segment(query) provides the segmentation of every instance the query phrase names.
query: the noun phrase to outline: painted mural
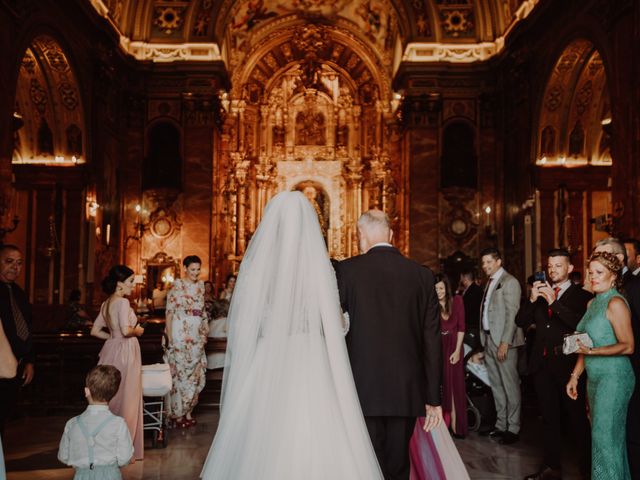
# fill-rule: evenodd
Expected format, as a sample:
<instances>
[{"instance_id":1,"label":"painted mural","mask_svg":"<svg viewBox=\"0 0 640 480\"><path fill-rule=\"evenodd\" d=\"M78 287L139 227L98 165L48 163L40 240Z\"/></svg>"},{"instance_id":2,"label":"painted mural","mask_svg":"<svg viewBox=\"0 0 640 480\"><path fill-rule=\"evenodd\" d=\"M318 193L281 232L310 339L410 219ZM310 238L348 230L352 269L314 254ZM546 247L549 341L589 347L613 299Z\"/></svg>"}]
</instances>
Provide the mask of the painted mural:
<instances>
[{"instance_id":1,"label":"painted mural","mask_svg":"<svg viewBox=\"0 0 640 480\"><path fill-rule=\"evenodd\" d=\"M295 0L286 3L279 0L251 0L240 2L234 7L228 29L228 36L231 48L231 66L234 67L240 64L257 38L257 32L271 20L288 16L321 16L324 21L339 23L350 23L356 28L353 30L360 32L380 53L382 58L388 57L384 54L392 49L397 35L397 22L393 5L387 0L359 0L354 2L347 0Z\"/></svg>"}]
</instances>

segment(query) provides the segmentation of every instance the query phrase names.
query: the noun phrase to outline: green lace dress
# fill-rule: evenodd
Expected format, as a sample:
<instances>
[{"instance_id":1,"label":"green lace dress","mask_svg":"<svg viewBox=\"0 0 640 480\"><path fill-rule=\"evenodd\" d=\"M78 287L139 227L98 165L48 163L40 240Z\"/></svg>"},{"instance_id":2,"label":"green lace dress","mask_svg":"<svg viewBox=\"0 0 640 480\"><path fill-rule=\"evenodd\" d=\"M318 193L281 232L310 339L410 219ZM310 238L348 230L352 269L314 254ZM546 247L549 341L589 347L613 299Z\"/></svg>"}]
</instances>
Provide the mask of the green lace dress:
<instances>
[{"instance_id":1,"label":"green lace dress","mask_svg":"<svg viewBox=\"0 0 640 480\"><path fill-rule=\"evenodd\" d=\"M592 480L631 480L627 456L626 439L626 429L627 407L636 382L629 358L623 355L613 356L584 356L587 375L587 390L591 416L592 432ZM605 346L618 343L613 328L606 316L609 301L615 296L625 299L617 290L613 289L596 296L577 327L578 331L588 333L594 343L594 347Z\"/></svg>"}]
</instances>

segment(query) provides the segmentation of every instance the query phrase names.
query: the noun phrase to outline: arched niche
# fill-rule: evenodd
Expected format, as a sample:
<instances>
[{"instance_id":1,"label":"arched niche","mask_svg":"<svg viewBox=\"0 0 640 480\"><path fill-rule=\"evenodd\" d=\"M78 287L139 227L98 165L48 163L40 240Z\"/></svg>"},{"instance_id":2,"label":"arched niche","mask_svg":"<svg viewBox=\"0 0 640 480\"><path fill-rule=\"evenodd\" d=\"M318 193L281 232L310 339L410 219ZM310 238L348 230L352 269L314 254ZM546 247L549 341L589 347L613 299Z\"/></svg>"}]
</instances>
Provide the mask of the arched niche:
<instances>
[{"instance_id":1,"label":"arched niche","mask_svg":"<svg viewBox=\"0 0 640 480\"><path fill-rule=\"evenodd\" d=\"M609 133L606 126L611 120L611 110L606 73L600 53L590 41L585 39L575 39L566 46L556 61L547 81L539 112L536 136L536 164L548 166L611 165L611 157L609 150Z\"/></svg>"},{"instance_id":2,"label":"arched niche","mask_svg":"<svg viewBox=\"0 0 640 480\"><path fill-rule=\"evenodd\" d=\"M446 125L443 130L442 137L441 178L441 188L460 187L477 189L477 159L475 147L475 130L468 122L461 120L453 120Z\"/></svg>"},{"instance_id":3,"label":"arched niche","mask_svg":"<svg viewBox=\"0 0 640 480\"><path fill-rule=\"evenodd\" d=\"M13 163L26 163L56 165L72 165L86 162L86 132L83 107L76 76L66 54L60 45L52 36L43 34L35 37L25 52L20 65L16 88L15 112L14 117L20 126L14 134Z\"/></svg>"},{"instance_id":4,"label":"arched niche","mask_svg":"<svg viewBox=\"0 0 640 480\"><path fill-rule=\"evenodd\" d=\"M147 129L147 154L143 162L142 183L143 190L156 189L171 189L180 190L182 186L182 163L181 134L179 129L170 121L157 121Z\"/></svg>"}]
</instances>

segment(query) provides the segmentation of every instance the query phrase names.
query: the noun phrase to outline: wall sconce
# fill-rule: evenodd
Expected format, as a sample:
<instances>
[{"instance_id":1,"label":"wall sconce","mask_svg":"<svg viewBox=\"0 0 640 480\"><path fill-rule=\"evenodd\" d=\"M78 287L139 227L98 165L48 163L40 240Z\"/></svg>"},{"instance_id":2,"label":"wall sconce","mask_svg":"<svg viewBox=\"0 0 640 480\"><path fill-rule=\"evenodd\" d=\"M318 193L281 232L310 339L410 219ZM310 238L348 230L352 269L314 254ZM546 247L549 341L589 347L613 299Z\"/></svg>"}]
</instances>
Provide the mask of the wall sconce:
<instances>
[{"instance_id":1,"label":"wall sconce","mask_svg":"<svg viewBox=\"0 0 640 480\"><path fill-rule=\"evenodd\" d=\"M146 214L146 210L143 210L140 204L136 204L135 208L136 214L136 220L133 224L134 230L134 234L127 237L126 244L130 240L140 241L149 227L149 223L142 220L142 214Z\"/></svg>"},{"instance_id":2,"label":"wall sconce","mask_svg":"<svg viewBox=\"0 0 640 480\"><path fill-rule=\"evenodd\" d=\"M485 234L487 238L494 238L496 235L491 217L492 213L492 209L490 205L487 205L484 209L485 217L485 221L484 226Z\"/></svg>"}]
</instances>

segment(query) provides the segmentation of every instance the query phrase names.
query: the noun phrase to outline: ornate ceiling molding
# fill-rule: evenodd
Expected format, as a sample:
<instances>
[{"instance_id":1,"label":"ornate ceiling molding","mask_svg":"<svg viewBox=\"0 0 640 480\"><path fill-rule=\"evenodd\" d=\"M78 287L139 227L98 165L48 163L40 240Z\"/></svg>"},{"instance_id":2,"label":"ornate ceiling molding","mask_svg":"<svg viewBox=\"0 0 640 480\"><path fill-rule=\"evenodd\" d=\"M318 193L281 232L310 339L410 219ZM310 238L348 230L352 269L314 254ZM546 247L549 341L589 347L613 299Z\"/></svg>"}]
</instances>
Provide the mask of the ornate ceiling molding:
<instances>
[{"instance_id":1,"label":"ornate ceiling molding","mask_svg":"<svg viewBox=\"0 0 640 480\"><path fill-rule=\"evenodd\" d=\"M503 35L490 42L468 43L417 42L411 42L405 48L402 61L410 63L437 62L462 63L469 63L485 61L498 54L504 49L506 39L517 23L521 22L530 15L540 0L525 0L514 14L511 22Z\"/></svg>"},{"instance_id":2,"label":"ornate ceiling molding","mask_svg":"<svg viewBox=\"0 0 640 480\"><path fill-rule=\"evenodd\" d=\"M171 44L153 43L137 41L130 41L121 35L120 40L120 47L127 53L132 56L137 60L144 61L151 61L160 63L164 62L185 61L222 61L219 46L215 43L191 43Z\"/></svg>"},{"instance_id":3,"label":"ornate ceiling molding","mask_svg":"<svg viewBox=\"0 0 640 480\"><path fill-rule=\"evenodd\" d=\"M283 20L292 17L338 26L358 33L374 47L384 64L390 67L397 62L396 42L404 44L403 62L441 62L462 63L481 62L498 54L504 48L505 40L517 24L527 18L541 0L481 1L462 0L454 2L442 0L415 0L411 3L398 0L378 0L365 2L298 0L286 6L275 0L254 3L249 0L223 0L219 3L208 0L141 0L135 3L128 0L89 0L95 11L108 22L119 36L122 50L139 60L159 62L224 60L231 69L243 63L246 53L273 28L283 28Z\"/></svg>"},{"instance_id":4,"label":"ornate ceiling molding","mask_svg":"<svg viewBox=\"0 0 640 480\"><path fill-rule=\"evenodd\" d=\"M498 53L504 46L504 38L499 42L486 42L475 44L446 44L434 42L427 43L417 42L407 45L403 56L402 61L411 63L418 62L439 62L462 63L469 63L487 60Z\"/></svg>"}]
</instances>

